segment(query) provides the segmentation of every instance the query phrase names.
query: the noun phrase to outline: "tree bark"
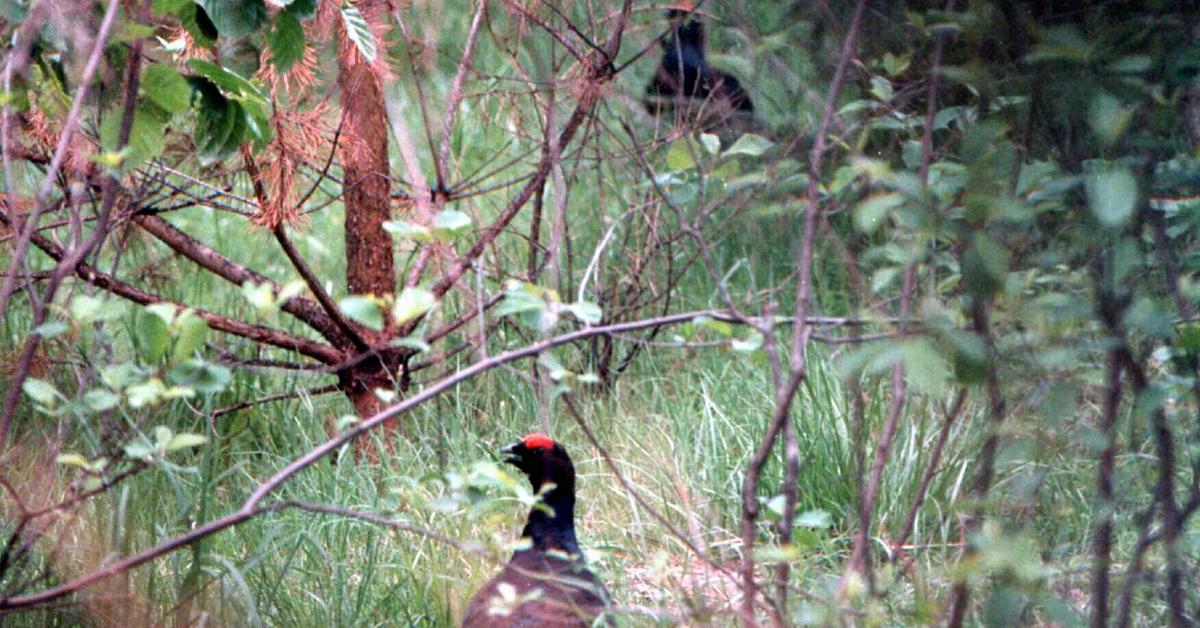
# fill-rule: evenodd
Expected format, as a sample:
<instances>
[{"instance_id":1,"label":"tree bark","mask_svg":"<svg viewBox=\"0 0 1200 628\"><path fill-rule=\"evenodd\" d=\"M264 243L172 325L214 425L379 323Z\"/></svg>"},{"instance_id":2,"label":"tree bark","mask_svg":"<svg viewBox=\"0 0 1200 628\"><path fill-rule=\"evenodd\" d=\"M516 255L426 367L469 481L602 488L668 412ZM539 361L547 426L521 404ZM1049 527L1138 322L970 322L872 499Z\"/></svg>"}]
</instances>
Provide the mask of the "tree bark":
<instances>
[{"instance_id":1,"label":"tree bark","mask_svg":"<svg viewBox=\"0 0 1200 628\"><path fill-rule=\"evenodd\" d=\"M383 89L377 69L359 53L339 22L338 50L339 86L345 119L344 138L339 147L339 157L344 175L345 247L348 291L353 294L392 297L396 283L392 239L382 226L390 217L390 190L388 148L388 128ZM376 388L394 389L393 364L388 360L369 359L341 374L343 390L362 419L374 415L387 405L374 392ZM371 24L377 24L385 8L380 0L361 0L355 4ZM382 435L385 443L391 443L398 431L398 423L394 421L384 424ZM360 441L359 454L371 447L365 439Z\"/></svg>"}]
</instances>

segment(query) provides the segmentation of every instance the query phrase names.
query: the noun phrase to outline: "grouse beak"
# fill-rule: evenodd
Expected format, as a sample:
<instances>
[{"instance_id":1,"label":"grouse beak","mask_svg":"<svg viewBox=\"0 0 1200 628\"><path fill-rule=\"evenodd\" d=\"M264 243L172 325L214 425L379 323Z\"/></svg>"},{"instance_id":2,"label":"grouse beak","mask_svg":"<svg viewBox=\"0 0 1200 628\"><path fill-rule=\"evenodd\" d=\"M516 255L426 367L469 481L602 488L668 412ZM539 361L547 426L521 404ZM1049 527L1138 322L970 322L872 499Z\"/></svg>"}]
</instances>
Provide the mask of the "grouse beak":
<instances>
[{"instance_id":1,"label":"grouse beak","mask_svg":"<svg viewBox=\"0 0 1200 628\"><path fill-rule=\"evenodd\" d=\"M522 459L520 455L517 451L518 446L522 443L513 443L499 450L502 462L513 464L519 463Z\"/></svg>"}]
</instances>

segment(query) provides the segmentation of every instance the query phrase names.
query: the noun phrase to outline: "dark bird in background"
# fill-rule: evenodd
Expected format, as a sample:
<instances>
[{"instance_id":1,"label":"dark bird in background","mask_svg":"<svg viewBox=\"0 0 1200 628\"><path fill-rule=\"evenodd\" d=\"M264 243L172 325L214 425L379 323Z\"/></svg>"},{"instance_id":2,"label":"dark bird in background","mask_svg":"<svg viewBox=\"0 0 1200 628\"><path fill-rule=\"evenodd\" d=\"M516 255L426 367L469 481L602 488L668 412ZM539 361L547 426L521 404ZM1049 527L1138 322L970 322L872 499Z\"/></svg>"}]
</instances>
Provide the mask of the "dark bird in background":
<instances>
[{"instance_id":1,"label":"dark bird in background","mask_svg":"<svg viewBox=\"0 0 1200 628\"><path fill-rule=\"evenodd\" d=\"M660 64L647 89L647 109L656 114L688 100L701 101L714 108L752 114L754 109L751 99L735 77L711 67L706 56L707 31L705 23L690 1L672 5L666 12L671 24L671 31L662 38L663 56Z\"/></svg>"},{"instance_id":2,"label":"dark bird in background","mask_svg":"<svg viewBox=\"0 0 1200 628\"><path fill-rule=\"evenodd\" d=\"M542 500L531 509L522 536L529 546L515 552L502 571L477 592L470 603L463 624L463 628L534 628L589 627L604 612L609 600L607 590L586 567L577 540L574 523L575 495L575 472L572 462L563 446L544 435L535 433L501 450L505 462L513 464L529 477L534 492L542 495ZM609 617L607 625L615 625Z\"/></svg>"}]
</instances>

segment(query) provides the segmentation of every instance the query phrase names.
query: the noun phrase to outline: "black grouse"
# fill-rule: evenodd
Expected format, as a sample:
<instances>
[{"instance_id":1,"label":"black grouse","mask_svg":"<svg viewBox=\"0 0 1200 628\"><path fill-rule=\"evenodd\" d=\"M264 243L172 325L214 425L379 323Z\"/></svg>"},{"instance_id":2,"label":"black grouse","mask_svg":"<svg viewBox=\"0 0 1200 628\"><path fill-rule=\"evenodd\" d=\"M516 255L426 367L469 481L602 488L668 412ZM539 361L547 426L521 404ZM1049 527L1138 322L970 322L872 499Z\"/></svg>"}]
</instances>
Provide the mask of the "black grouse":
<instances>
[{"instance_id":1,"label":"black grouse","mask_svg":"<svg viewBox=\"0 0 1200 628\"><path fill-rule=\"evenodd\" d=\"M605 610L609 598L606 589L586 567L578 543L574 526L575 474L572 462L563 446L542 434L534 433L501 450L505 462L513 464L529 477L534 492L542 495L542 501L532 508L522 535L528 546L515 552L502 571L477 592L470 603L463 624L463 628L534 628L589 627Z\"/></svg>"},{"instance_id":2,"label":"black grouse","mask_svg":"<svg viewBox=\"0 0 1200 628\"><path fill-rule=\"evenodd\" d=\"M647 107L653 113L671 109L690 100L703 102L714 109L751 114L754 108L750 98L735 77L710 67L706 54L706 27L701 17L694 12L694 6L690 1L671 5L667 12L672 28L661 40L664 52L661 62L647 89Z\"/></svg>"}]
</instances>

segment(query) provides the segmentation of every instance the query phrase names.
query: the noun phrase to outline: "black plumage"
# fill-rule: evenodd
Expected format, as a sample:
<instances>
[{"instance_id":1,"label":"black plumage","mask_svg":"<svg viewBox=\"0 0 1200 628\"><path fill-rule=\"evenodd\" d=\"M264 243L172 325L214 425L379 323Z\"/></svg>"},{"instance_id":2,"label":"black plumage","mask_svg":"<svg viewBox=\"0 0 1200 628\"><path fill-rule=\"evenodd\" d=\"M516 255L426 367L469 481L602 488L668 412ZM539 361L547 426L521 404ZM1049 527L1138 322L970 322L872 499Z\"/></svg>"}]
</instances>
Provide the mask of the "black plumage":
<instances>
[{"instance_id":1,"label":"black plumage","mask_svg":"<svg viewBox=\"0 0 1200 628\"><path fill-rule=\"evenodd\" d=\"M646 91L648 96L647 105L652 113L657 113L681 100L706 101L715 107L726 108L748 114L753 113L754 109L752 101L737 79L729 74L712 68L709 64L706 51L707 39L706 25L701 17L688 8L682 9L674 8L667 11L672 28L662 39L663 55L659 66Z\"/></svg>"},{"instance_id":2,"label":"black plumage","mask_svg":"<svg viewBox=\"0 0 1200 628\"><path fill-rule=\"evenodd\" d=\"M594 620L604 612L608 602L608 594L602 583L587 569L577 541L574 523L575 493L575 474L572 461L563 447L542 434L530 434L520 441L502 450L506 462L516 466L528 476L535 492L542 492L542 501L531 510L522 536L529 546L515 552L502 571L477 592L470 604L463 622L463 628L551 628L592 626Z\"/></svg>"}]
</instances>

